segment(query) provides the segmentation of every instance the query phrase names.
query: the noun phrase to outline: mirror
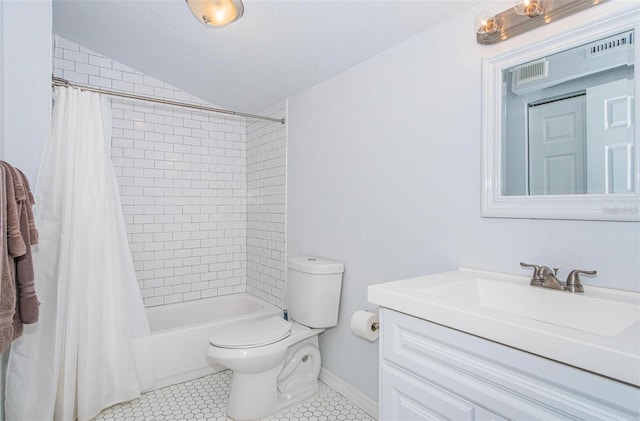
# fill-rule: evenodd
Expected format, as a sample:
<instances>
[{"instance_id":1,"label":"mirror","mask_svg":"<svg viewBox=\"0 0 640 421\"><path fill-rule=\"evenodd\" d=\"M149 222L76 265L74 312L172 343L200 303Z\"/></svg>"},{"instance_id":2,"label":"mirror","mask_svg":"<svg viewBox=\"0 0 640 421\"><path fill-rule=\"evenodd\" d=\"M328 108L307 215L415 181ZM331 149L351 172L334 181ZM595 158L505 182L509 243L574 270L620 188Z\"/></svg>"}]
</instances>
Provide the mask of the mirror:
<instances>
[{"instance_id":1,"label":"mirror","mask_svg":"<svg viewBox=\"0 0 640 421\"><path fill-rule=\"evenodd\" d=\"M634 189L632 152L634 148L633 102L634 80L633 50L634 32L631 30L547 56L503 70L503 115L505 119L501 146L505 164L502 175L502 195L605 194L632 193Z\"/></svg>"},{"instance_id":2,"label":"mirror","mask_svg":"<svg viewBox=\"0 0 640 421\"><path fill-rule=\"evenodd\" d=\"M638 131L635 125L639 100L634 93L639 72L633 64L638 50L636 39L637 16L629 13L532 46L483 61L483 216L568 219L640 221L640 161Z\"/></svg>"}]
</instances>

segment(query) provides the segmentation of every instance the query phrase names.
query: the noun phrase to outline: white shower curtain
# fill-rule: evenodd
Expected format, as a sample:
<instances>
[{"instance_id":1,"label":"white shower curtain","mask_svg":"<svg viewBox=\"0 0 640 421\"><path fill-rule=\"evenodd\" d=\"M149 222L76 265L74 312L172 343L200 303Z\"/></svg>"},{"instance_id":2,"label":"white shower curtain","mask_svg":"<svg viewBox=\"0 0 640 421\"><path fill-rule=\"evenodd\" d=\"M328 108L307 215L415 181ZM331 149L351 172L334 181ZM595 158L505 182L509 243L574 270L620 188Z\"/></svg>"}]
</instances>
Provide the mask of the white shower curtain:
<instances>
[{"instance_id":1,"label":"white shower curtain","mask_svg":"<svg viewBox=\"0 0 640 421\"><path fill-rule=\"evenodd\" d=\"M5 403L6 420L54 420L58 421L87 420L95 416L105 407L137 397L140 392L133 364L130 343L131 338L149 335L149 328L134 270L127 240L118 189L110 157L110 109L106 101L97 94L66 88L56 88L52 122L44 152L37 183L35 217L40 236L40 244L34 254L37 290L41 305L40 321L35 332L26 334L12 345L8 368Z\"/></svg>"}]
</instances>

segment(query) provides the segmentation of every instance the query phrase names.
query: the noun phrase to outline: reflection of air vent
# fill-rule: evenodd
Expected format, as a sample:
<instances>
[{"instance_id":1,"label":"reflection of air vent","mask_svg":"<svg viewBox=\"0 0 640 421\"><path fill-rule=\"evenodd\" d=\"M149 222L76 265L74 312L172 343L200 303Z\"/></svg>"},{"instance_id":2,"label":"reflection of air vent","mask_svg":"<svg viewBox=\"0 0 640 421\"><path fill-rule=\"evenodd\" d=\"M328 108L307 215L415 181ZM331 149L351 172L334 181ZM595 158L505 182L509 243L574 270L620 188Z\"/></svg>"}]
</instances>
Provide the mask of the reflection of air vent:
<instances>
[{"instance_id":1,"label":"reflection of air vent","mask_svg":"<svg viewBox=\"0 0 640 421\"><path fill-rule=\"evenodd\" d=\"M526 83L546 78L548 75L548 62L545 60L541 60L536 62L531 63L518 67L514 69L516 82L516 85L520 85Z\"/></svg>"},{"instance_id":2,"label":"reflection of air vent","mask_svg":"<svg viewBox=\"0 0 640 421\"><path fill-rule=\"evenodd\" d=\"M629 48L634 42L634 31L631 31L624 34L619 34L593 43L586 46L587 57L603 54L609 51L621 49L626 47Z\"/></svg>"}]
</instances>

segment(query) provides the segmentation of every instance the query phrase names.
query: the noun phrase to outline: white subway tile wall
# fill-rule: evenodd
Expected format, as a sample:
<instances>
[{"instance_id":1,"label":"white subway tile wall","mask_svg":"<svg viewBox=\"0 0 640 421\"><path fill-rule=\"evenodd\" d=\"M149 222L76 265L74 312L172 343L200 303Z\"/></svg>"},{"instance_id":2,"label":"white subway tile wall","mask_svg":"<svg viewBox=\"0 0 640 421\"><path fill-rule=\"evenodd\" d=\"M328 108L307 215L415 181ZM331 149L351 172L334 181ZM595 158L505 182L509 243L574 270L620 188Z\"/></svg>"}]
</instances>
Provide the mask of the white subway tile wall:
<instances>
[{"instance_id":1,"label":"white subway tile wall","mask_svg":"<svg viewBox=\"0 0 640 421\"><path fill-rule=\"evenodd\" d=\"M247 243L247 291L281 308L286 308L286 242L285 221L286 199L286 125L254 120L247 123L247 185L248 191L247 230L248 234ZM282 101L259 114L280 118L286 114L286 102Z\"/></svg>"},{"instance_id":2,"label":"white subway tile wall","mask_svg":"<svg viewBox=\"0 0 640 421\"><path fill-rule=\"evenodd\" d=\"M111 102L113 118L112 157L120 189L126 226L133 259L145 306L159 305L239 292L247 291L247 242L260 244L256 252L260 265L252 269L252 276L260 281L250 289L272 303L283 306L285 273L282 267L267 259L284 258L284 236L271 235L264 244L251 238L247 230L247 122L242 118L144 102L113 98ZM213 105L59 36L54 37L54 75L78 83L121 91L191 103ZM281 205L255 208L261 216L250 216L249 220L269 218L271 223L284 224L284 198ZM283 141L268 128L262 128L253 134L253 141L263 148L273 149ZM257 185L262 185L260 177L271 178L274 171L252 176ZM263 235L261 227L254 235ZM264 198L264 204L273 198Z\"/></svg>"}]
</instances>

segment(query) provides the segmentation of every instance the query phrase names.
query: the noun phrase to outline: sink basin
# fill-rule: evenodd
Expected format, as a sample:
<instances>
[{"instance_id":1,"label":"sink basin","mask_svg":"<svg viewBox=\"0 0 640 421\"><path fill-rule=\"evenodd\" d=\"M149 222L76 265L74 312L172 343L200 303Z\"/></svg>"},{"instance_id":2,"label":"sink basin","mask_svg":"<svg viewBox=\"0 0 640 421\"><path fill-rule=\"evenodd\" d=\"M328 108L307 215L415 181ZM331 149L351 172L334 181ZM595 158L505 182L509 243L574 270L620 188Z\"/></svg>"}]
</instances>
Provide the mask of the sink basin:
<instances>
[{"instance_id":1,"label":"sink basin","mask_svg":"<svg viewBox=\"0 0 640 421\"><path fill-rule=\"evenodd\" d=\"M518 316L606 336L616 336L640 319L640 312L637 305L617 301L531 286L480 278L473 278L424 288L419 291L466 304L503 312Z\"/></svg>"},{"instance_id":2,"label":"sink basin","mask_svg":"<svg viewBox=\"0 0 640 421\"><path fill-rule=\"evenodd\" d=\"M526 276L466 268L453 271L372 285L368 286L368 301L374 304L498 343L502 344L640 387L640 293L586 285L584 294L555 290L529 285L530 278Z\"/></svg>"}]
</instances>

